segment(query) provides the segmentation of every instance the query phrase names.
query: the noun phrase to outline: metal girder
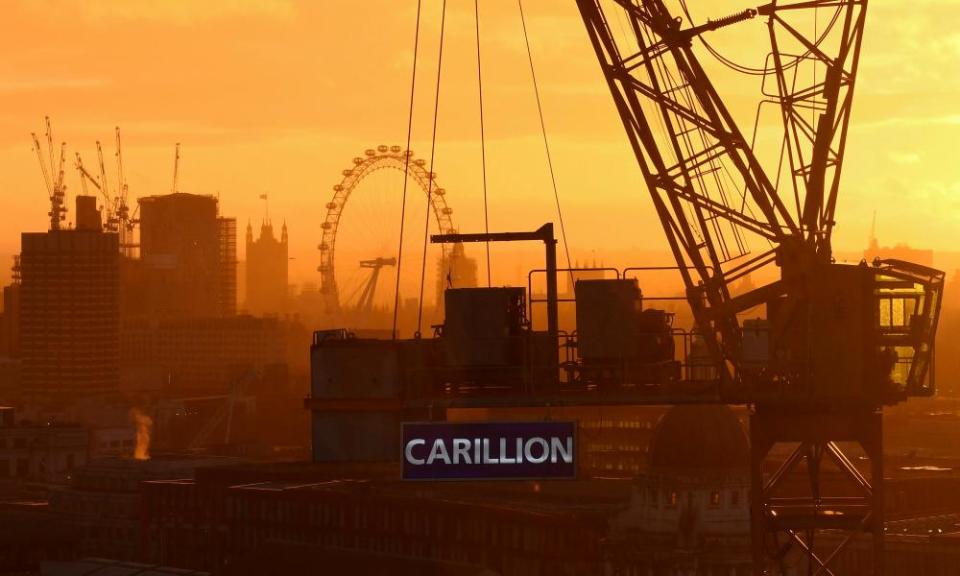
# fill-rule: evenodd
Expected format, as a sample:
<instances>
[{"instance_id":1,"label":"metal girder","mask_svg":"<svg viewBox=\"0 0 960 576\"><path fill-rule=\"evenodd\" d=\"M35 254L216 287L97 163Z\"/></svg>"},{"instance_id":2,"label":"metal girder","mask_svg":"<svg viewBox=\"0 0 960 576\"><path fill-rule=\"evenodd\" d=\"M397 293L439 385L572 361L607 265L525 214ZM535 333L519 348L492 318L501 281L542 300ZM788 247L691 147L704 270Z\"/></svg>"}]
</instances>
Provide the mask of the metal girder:
<instances>
[{"instance_id":1,"label":"metal girder","mask_svg":"<svg viewBox=\"0 0 960 576\"><path fill-rule=\"evenodd\" d=\"M775 96L780 104L791 183L805 239L816 246L818 252L828 259L831 252L830 244L854 91L868 0L774 1L759 8L759 14L767 16L773 63L769 71L776 81ZM801 32L795 18L812 15L815 19L822 8L830 17L823 30L814 29L812 35ZM788 56L791 50L799 55Z\"/></svg>"},{"instance_id":2,"label":"metal girder","mask_svg":"<svg viewBox=\"0 0 960 576\"><path fill-rule=\"evenodd\" d=\"M867 537L873 541L872 575L879 576L883 573L883 504L882 415L872 407L850 407L833 411L821 410L811 412L758 406L750 418L751 450L751 528L754 572L757 576L786 573L790 568L812 574L834 574L834 562L856 538ZM870 466L870 476L865 476L839 446L838 442L855 443L862 448ZM795 447L772 474L765 475L764 466L774 446L781 443L796 443Z\"/></svg>"},{"instance_id":3,"label":"metal girder","mask_svg":"<svg viewBox=\"0 0 960 576\"><path fill-rule=\"evenodd\" d=\"M729 17L686 28L668 10L664 0L577 0L578 7L675 257L681 269L694 315L711 351L721 362L724 380L736 382L741 340L737 317L741 302L755 302L764 293L738 300L732 299L729 286L744 274L775 262L773 258L753 256L777 252L777 264L790 263L790 274L811 274L810 263L830 261L830 242L864 24L867 0L778 0ZM772 52L764 77L775 81L776 89L764 93L780 105L784 134L780 164L786 164L787 184L779 191L747 143L691 48L692 40L703 33L757 16L766 17ZM819 28L820 9L830 18L825 27ZM797 281L780 287L790 293Z\"/></svg>"},{"instance_id":4,"label":"metal girder","mask_svg":"<svg viewBox=\"0 0 960 576\"><path fill-rule=\"evenodd\" d=\"M470 233L453 233L434 235L430 237L431 243L445 244L531 241L538 241L543 242L545 250L545 265L547 272L546 282L548 306L547 314L548 318L548 333L554 343L559 336L559 328L556 249L553 223L546 223L536 230L528 232ZM556 355L556 350L552 350L552 354Z\"/></svg>"},{"instance_id":5,"label":"metal girder","mask_svg":"<svg viewBox=\"0 0 960 576\"><path fill-rule=\"evenodd\" d=\"M619 14L608 16L600 0L577 0L579 8L630 141L686 285L695 316L713 355L721 360L724 380L733 380L732 366L739 356L739 335L735 311L729 310L730 292L725 272L749 254L751 240L765 249L800 233L799 223L788 211L691 49L691 40L696 34L754 16L753 10L697 28L682 30L661 0L637 2L616 1L604 3ZM616 36L609 24L613 16L629 21L629 34Z\"/></svg>"}]
</instances>

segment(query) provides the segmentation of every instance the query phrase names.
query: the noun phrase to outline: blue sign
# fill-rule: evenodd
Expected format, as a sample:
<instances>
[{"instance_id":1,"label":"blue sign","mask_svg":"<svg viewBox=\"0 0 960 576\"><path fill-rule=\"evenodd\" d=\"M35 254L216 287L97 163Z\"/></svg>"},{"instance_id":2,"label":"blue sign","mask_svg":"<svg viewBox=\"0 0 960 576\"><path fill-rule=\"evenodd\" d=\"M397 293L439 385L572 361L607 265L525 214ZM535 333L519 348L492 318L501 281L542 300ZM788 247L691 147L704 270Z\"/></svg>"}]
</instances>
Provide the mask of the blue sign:
<instances>
[{"instance_id":1,"label":"blue sign","mask_svg":"<svg viewBox=\"0 0 960 576\"><path fill-rule=\"evenodd\" d=\"M446 422L404 423L402 427L402 476L404 480L551 479L571 479L576 477L576 422L536 421L532 422Z\"/></svg>"}]
</instances>

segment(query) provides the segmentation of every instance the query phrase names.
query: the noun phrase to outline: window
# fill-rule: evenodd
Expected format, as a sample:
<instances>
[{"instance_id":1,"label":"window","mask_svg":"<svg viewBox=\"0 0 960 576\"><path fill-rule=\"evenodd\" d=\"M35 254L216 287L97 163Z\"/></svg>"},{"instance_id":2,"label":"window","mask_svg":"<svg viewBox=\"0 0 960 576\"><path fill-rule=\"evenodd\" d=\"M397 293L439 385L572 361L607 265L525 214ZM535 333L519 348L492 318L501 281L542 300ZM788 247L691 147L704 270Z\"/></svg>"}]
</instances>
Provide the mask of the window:
<instances>
[{"instance_id":1,"label":"window","mask_svg":"<svg viewBox=\"0 0 960 576\"><path fill-rule=\"evenodd\" d=\"M678 501L678 493L675 491L670 491L667 506L671 508L676 508Z\"/></svg>"},{"instance_id":2,"label":"window","mask_svg":"<svg viewBox=\"0 0 960 576\"><path fill-rule=\"evenodd\" d=\"M720 491L712 491L710 495L710 507L719 507L720 503Z\"/></svg>"},{"instance_id":3,"label":"window","mask_svg":"<svg viewBox=\"0 0 960 576\"><path fill-rule=\"evenodd\" d=\"M740 492L737 490L733 490L730 495L730 499L731 507L739 507L740 499Z\"/></svg>"}]
</instances>

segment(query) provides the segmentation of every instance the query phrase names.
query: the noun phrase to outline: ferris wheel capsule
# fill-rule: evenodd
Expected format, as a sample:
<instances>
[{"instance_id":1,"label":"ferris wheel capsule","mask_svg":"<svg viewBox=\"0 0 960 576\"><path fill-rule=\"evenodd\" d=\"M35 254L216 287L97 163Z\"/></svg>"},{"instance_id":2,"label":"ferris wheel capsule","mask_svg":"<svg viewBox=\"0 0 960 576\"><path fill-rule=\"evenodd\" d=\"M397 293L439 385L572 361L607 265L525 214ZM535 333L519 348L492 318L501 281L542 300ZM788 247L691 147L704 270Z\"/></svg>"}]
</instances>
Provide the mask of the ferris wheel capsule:
<instances>
[{"instance_id":1,"label":"ferris wheel capsule","mask_svg":"<svg viewBox=\"0 0 960 576\"><path fill-rule=\"evenodd\" d=\"M321 251L326 251L330 248L329 247L327 243L322 243L318 245L318 249Z\"/></svg>"},{"instance_id":2,"label":"ferris wheel capsule","mask_svg":"<svg viewBox=\"0 0 960 576\"><path fill-rule=\"evenodd\" d=\"M376 155L376 151L373 149L366 149L364 153L365 153L366 156L374 156Z\"/></svg>"},{"instance_id":3,"label":"ferris wheel capsule","mask_svg":"<svg viewBox=\"0 0 960 576\"><path fill-rule=\"evenodd\" d=\"M379 145L377 149L379 151L377 152L383 153L387 152L389 148L388 147L387 145Z\"/></svg>"},{"instance_id":4,"label":"ferris wheel capsule","mask_svg":"<svg viewBox=\"0 0 960 576\"><path fill-rule=\"evenodd\" d=\"M446 192L444 188L437 188L434 192L435 195L440 196L444 196Z\"/></svg>"},{"instance_id":5,"label":"ferris wheel capsule","mask_svg":"<svg viewBox=\"0 0 960 576\"><path fill-rule=\"evenodd\" d=\"M397 145L394 145L390 147L390 151L395 154L401 152L401 147Z\"/></svg>"},{"instance_id":6,"label":"ferris wheel capsule","mask_svg":"<svg viewBox=\"0 0 960 576\"><path fill-rule=\"evenodd\" d=\"M337 184L333 186L333 190L336 192L339 192L343 190L343 186L341 184Z\"/></svg>"},{"instance_id":7,"label":"ferris wheel capsule","mask_svg":"<svg viewBox=\"0 0 960 576\"><path fill-rule=\"evenodd\" d=\"M321 224L321 228L324 230L329 230L332 226L330 222L325 222Z\"/></svg>"},{"instance_id":8,"label":"ferris wheel capsule","mask_svg":"<svg viewBox=\"0 0 960 576\"><path fill-rule=\"evenodd\" d=\"M437 173L435 172L430 172L429 175L430 179L431 179L435 180L437 177Z\"/></svg>"},{"instance_id":9,"label":"ferris wheel capsule","mask_svg":"<svg viewBox=\"0 0 960 576\"><path fill-rule=\"evenodd\" d=\"M338 206L336 202L331 202L333 201L326 203L326 208L329 210L335 209Z\"/></svg>"},{"instance_id":10,"label":"ferris wheel capsule","mask_svg":"<svg viewBox=\"0 0 960 576\"><path fill-rule=\"evenodd\" d=\"M452 208L448 207L446 207L442 209L442 213L445 215L451 215L453 212Z\"/></svg>"},{"instance_id":11,"label":"ferris wheel capsule","mask_svg":"<svg viewBox=\"0 0 960 576\"><path fill-rule=\"evenodd\" d=\"M416 164L416 165L421 167L425 166L426 162L425 159L418 159L413 162Z\"/></svg>"},{"instance_id":12,"label":"ferris wheel capsule","mask_svg":"<svg viewBox=\"0 0 960 576\"><path fill-rule=\"evenodd\" d=\"M404 155L408 157L412 157L414 154L414 152L415 151L407 149L409 150L404 151Z\"/></svg>"},{"instance_id":13,"label":"ferris wheel capsule","mask_svg":"<svg viewBox=\"0 0 960 576\"><path fill-rule=\"evenodd\" d=\"M342 175L346 177L349 176L351 176L353 172L351 169L346 169L342 171Z\"/></svg>"},{"instance_id":14,"label":"ferris wheel capsule","mask_svg":"<svg viewBox=\"0 0 960 576\"><path fill-rule=\"evenodd\" d=\"M361 157L355 157L353 158L353 162L355 165L359 165L363 163L364 161L365 160Z\"/></svg>"}]
</instances>

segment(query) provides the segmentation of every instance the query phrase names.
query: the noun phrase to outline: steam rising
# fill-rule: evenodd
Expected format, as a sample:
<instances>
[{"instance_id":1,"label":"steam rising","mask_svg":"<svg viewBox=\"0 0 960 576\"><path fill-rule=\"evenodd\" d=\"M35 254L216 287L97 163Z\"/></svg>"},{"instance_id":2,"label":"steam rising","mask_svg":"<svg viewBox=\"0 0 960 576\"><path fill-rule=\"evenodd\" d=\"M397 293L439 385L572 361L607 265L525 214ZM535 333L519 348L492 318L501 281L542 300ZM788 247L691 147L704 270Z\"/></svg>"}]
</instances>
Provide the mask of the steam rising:
<instances>
[{"instance_id":1,"label":"steam rising","mask_svg":"<svg viewBox=\"0 0 960 576\"><path fill-rule=\"evenodd\" d=\"M130 411L130 417L136 426L136 444L134 454L135 460L150 460L150 449L153 421L151 417L143 412L138 408L132 408Z\"/></svg>"}]
</instances>

